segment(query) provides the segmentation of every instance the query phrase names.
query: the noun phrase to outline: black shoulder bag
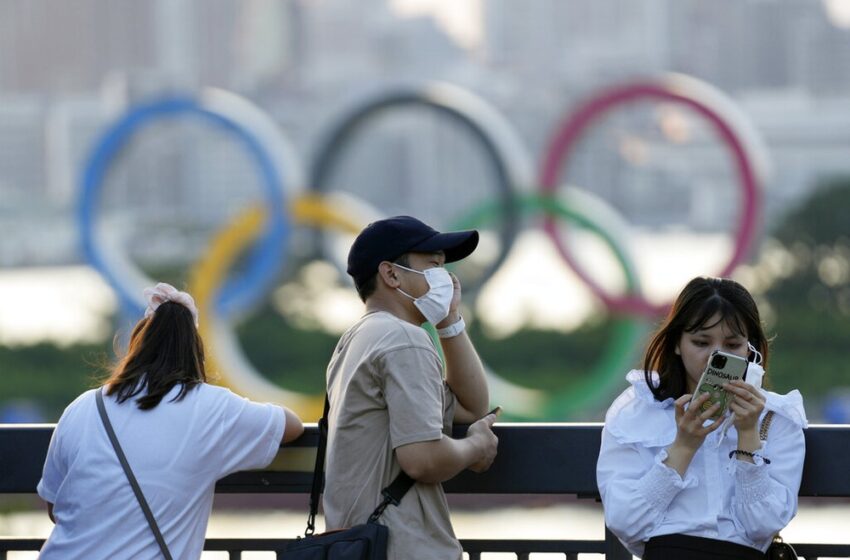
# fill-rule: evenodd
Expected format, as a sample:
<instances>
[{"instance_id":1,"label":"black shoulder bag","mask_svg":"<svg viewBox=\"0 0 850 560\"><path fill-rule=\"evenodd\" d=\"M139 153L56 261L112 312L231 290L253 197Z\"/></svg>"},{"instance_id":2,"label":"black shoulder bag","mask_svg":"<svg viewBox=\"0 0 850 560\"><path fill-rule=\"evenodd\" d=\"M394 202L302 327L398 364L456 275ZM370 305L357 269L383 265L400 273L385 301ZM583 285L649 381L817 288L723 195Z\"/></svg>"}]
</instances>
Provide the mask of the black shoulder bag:
<instances>
[{"instance_id":1,"label":"black shoulder bag","mask_svg":"<svg viewBox=\"0 0 850 560\"><path fill-rule=\"evenodd\" d=\"M163 555L166 560L173 560L166 543L159 529L155 519L125 456L106 412L103 400L102 391L100 387L96 392L96 401L99 414L112 445L141 508L159 547Z\"/></svg>"},{"instance_id":2,"label":"black shoulder bag","mask_svg":"<svg viewBox=\"0 0 850 560\"><path fill-rule=\"evenodd\" d=\"M768 560L797 560L798 558L795 550L789 543L785 543L778 532L774 537L765 555ZM768 411L762 421L759 434L761 442L766 442L769 429L774 413L773 411Z\"/></svg>"},{"instance_id":3,"label":"black shoulder bag","mask_svg":"<svg viewBox=\"0 0 850 560\"><path fill-rule=\"evenodd\" d=\"M383 501L378 505L365 523L348 528L315 535L315 520L323 485L324 462L327 442L329 402L326 395L323 416L319 422L319 440L310 497L310 510L304 538L299 538L287 547L284 556L288 560L387 560L388 527L377 523L384 510L390 505L398 506L403 497L415 481L402 471L390 485L382 490Z\"/></svg>"}]
</instances>

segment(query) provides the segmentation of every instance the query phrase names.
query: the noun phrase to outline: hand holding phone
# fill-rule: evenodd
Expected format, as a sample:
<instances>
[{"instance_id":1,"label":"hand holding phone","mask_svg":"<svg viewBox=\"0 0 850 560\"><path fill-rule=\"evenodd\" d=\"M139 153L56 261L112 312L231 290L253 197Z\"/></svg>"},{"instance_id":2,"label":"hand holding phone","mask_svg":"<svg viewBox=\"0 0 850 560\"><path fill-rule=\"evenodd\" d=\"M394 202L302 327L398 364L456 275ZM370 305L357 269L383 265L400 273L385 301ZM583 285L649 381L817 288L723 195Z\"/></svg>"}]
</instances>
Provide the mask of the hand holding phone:
<instances>
[{"instance_id":1,"label":"hand holding phone","mask_svg":"<svg viewBox=\"0 0 850 560\"><path fill-rule=\"evenodd\" d=\"M496 407L471 425L466 437L478 437L481 442L480 449L481 454L479 459L468 468L474 472L480 473L488 470L497 454L498 438L492 431L492 425L495 421L481 421L491 415L498 415L501 411L501 407Z\"/></svg>"},{"instance_id":2,"label":"hand holding phone","mask_svg":"<svg viewBox=\"0 0 850 560\"><path fill-rule=\"evenodd\" d=\"M701 376L691 401L692 404L701 394L709 393L709 398L700 405L700 412L706 411L718 402L720 407L711 418L718 418L726 413L731 396L728 392L723 389L724 384L736 380L745 379L748 362L745 358L721 351L715 350L710 356L705 369Z\"/></svg>"}]
</instances>

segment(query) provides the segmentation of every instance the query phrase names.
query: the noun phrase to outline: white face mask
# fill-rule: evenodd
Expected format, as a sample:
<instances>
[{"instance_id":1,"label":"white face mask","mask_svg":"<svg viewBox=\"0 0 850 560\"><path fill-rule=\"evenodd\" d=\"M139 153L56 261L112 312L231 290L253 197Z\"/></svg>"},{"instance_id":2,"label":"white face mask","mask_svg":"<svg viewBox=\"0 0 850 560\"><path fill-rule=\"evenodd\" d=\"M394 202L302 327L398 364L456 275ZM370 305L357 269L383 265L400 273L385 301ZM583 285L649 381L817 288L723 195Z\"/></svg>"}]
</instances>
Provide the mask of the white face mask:
<instances>
[{"instance_id":1,"label":"white face mask","mask_svg":"<svg viewBox=\"0 0 850 560\"><path fill-rule=\"evenodd\" d=\"M431 325L436 325L448 316L454 292L453 281L448 271L441 267L434 267L421 271L415 270L392 262L393 265L408 271L424 275L429 287L428 291L417 299L399 288L396 288L400 293L413 300L414 304Z\"/></svg>"},{"instance_id":2,"label":"white face mask","mask_svg":"<svg viewBox=\"0 0 850 560\"><path fill-rule=\"evenodd\" d=\"M749 350L753 355L753 360L748 365L746 373L746 382L757 388L761 388L765 371L761 364L762 364L762 355L748 340L747 345Z\"/></svg>"}]
</instances>

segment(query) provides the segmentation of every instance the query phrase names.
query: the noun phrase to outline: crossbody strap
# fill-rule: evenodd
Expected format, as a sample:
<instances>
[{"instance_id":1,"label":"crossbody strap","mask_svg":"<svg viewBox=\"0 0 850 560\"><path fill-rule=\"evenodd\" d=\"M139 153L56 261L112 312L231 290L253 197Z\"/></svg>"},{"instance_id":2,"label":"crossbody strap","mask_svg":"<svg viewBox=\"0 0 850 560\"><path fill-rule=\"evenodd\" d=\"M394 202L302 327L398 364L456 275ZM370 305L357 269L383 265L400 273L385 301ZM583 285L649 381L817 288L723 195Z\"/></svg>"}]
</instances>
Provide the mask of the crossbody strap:
<instances>
[{"instance_id":1,"label":"crossbody strap","mask_svg":"<svg viewBox=\"0 0 850 560\"><path fill-rule=\"evenodd\" d=\"M760 441L766 441L770 425L772 421L774 415L774 411L770 410L765 415L762 421L759 434Z\"/></svg>"},{"instance_id":2,"label":"crossbody strap","mask_svg":"<svg viewBox=\"0 0 850 560\"><path fill-rule=\"evenodd\" d=\"M313 535L315 531L315 518L318 512L319 498L323 488L323 475L326 450L327 430L327 418L329 411L329 401L326 393L322 417L318 423L319 440L317 445L316 458L311 488L310 502L309 507L310 507L305 536Z\"/></svg>"},{"instance_id":3,"label":"crossbody strap","mask_svg":"<svg viewBox=\"0 0 850 560\"><path fill-rule=\"evenodd\" d=\"M322 418L318 421L319 436L310 499L310 509L305 536L313 535L315 531L315 518L318 512L319 498L323 488L324 474L324 464L326 452L328 429L329 399L326 392ZM377 522L385 509L390 505L398 506L402 498L413 485L415 481L402 470L389 486L382 490L383 501L379 504L370 516L368 522L372 523Z\"/></svg>"},{"instance_id":4,"label":"crossbody strap","mask_svg":"<svg viewBox=\"0 0 850 560\"><path fill-rule=\"evenodd\" d=\"M760 441L766 442L770 426L774 416L774 411L771 410L767 412L762 420L760 427L759 436ZM785 544L779 532L774 535L772 542L771 547L775 546L780 547ZM796 551L794 558L796 558ZM790 549L790 545L787 545Z\"/></svg>"},{"instance_id":5,"label":"crossbody strap","mask_svg":"<svg viewBox=\"0 0 850 560\"><path fill-rule=\"evenodd\" d=\"M163 555L166 560L172 560L169 550L146 500L138 483L124 454L107 414L103 400L102 390L100 387L96 392L96 401L99 414L115 452L144 514L159 547Z\"/></svg>"}]
</instances>

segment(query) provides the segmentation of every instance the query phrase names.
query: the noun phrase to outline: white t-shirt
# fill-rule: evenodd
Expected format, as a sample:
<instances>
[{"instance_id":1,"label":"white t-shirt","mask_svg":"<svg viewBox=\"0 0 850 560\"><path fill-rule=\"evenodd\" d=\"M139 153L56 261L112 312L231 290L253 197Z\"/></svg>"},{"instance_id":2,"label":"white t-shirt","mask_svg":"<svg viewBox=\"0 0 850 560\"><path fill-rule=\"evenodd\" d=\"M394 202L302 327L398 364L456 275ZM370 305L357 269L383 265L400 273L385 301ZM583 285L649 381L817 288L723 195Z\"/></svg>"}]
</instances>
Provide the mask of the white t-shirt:
<instances>
[{"instance_id":1,"label":"white t-shirt","mask_svg":"<svg viewBox=\"0 0 850 560\"><path fill-rule=\"evenodd\" d=\"M285 414L280 406L252 402L220 387L203 384L189 391L181 401L171 402L180 390L180 385L174 387L153 410L141 411L133 398L119 405L113 397L104 397L105 407L120 443L173 557L177 559L199 558L202 551L216 480L236 471L262 468L271 462L279 449L285 423ZM95 389L80 396L66 408L52 436L38 492L43 499L54 504L55 526L41 551L40 559L161 559L161 553L107 435L97 411Z\"/></svg>"}]
</instances>

